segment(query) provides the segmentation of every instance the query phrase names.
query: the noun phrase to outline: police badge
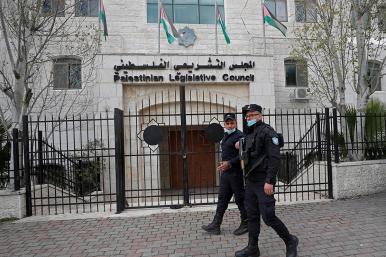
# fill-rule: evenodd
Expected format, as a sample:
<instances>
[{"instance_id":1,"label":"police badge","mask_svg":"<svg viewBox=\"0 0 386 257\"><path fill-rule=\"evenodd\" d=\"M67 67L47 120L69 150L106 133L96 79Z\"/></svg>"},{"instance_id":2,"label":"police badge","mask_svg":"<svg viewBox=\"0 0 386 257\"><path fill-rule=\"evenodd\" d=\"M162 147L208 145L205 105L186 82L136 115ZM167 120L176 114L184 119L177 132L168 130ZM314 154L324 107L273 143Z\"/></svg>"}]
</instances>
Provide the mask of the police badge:
<instances>
[{"instance_id":1,"label":"police badge","mask_svg":"<svg viewBox=\"0 0 386 257\"><path fill-rule=\"evenodd\" d=\"M279 141L278 137L272 137L272 143L275 145L279 145Z\"/></svg>"}]
</instances>

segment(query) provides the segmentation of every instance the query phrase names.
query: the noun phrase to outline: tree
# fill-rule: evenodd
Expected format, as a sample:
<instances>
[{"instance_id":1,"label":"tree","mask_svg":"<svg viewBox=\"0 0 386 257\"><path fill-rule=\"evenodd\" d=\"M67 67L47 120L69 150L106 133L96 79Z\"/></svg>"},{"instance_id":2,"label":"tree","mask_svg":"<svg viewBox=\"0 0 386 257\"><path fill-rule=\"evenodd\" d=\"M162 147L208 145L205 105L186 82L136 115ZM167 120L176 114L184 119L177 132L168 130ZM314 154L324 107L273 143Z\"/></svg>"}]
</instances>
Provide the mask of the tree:
<instances>
[{"instance_id":1,"label":"tree","mask_svg":"<svg viewBox=\"0 0 386 257\"><path fill-rule=\"evenodd\" d=\"M313 13L316 21L304 24L295 30L295 43L293 47L293 55L307 62L310 73L310 85L311 91L318 99L329 103L332 107L336 107L339 112L344 113L346 105L346 92L347 86L351 86L357 97L356 107L360 111L364 111L368 100L378 86L380 73L385 65L385 42L384 34L380 30L383 20L379 17L385 10L385 0L355 0L351 1L337 0L315 0L314 5L306 10ZM380 65L378 71L369 73L368 60L378 60ZM297 5L301 5L311 1L297 0ZM296 15L302 15L301 11ZM378 83L372 83L374 79Z\"/></svg>"},{"instance_id":2,"label":"tree","mask_svg":"<svg viewBox=\"0 0 386 257\"><path fill-rule=\"evenodd\" d=\"M314 16L313 22L303 24L295 30L295 43L293 47L293 56L306 61L310 72L309 78L311 91L322 103L326 103L335 108L344 116L349 109L346 102L347 87L351 87L356 95L355 109L363 113L370 97L379 86L381 73L385 66L385 33L386 27L384 23L386 7L385 0L355 0L351 1L337 0L318 0L312 1L297 0L295 5L309 7L304 9ZM361 160L364 156L361 150L350 149L348 157L352 160ZM347 125L355 124L351 118L347 116L348 120L342 119L340 124L344 132ZM356 140L362 142L362 127L358 127ZM369 65L374 59L379 66L375 69ZM351 141L354 135L345 135L347 141ZM296 14L301 16L305 12L299 12ZM361 119L359 114L355 119ZM315 5L309 6L310 1ZM360 120L357 124L363 124Z\"/></svg>"},{"instance_id":3,"label":"tree","mask_svg":"<svg viewBox=\"0 0 386 257\"><path fill-rule=\"evenodd\" d=\"M21 127L22 116L34 113L40 115L46 112L51 112L61 116L79 113L85 110L90 104L92 97L90 87L95 75L95 57L99 48L99 42L97 18L87 18L76 12L75 5L68 5L69 1L61 0L0 0L0 59L0 121L4 122L9 117L12 121L12 127ZM55 68L59 72L65 72L66 79L70 85L75 83L81 89L73 90L54 90L53 86L57 82L61 82L54 72ZM79 65L81 72L74 70L70 64L64 71L62 60L67 58L73 60L79 60ZM74 1L80 5L85 1Z\"/></svg>"}]
</instances>

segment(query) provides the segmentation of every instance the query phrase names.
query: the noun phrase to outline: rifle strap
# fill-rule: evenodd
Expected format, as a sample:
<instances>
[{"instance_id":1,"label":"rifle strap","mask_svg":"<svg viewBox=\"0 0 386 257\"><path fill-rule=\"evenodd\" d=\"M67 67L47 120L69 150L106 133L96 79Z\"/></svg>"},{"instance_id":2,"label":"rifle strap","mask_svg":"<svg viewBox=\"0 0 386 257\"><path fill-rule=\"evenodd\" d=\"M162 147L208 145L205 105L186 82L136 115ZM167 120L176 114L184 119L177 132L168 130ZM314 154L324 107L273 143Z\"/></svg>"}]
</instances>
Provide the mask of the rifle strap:
<instances>
[{"instance_id":1,"label":"rifle strap","mask_svg":"<svg viewBox=\"0 0 386 257\"><path fill-rule=\"evenodd\" d=\"M247 178L251 172L259 166L264 160L267 156L268 155L264 154L249 170L245 175L245 178Z\"/></svg>"}]
</instances>

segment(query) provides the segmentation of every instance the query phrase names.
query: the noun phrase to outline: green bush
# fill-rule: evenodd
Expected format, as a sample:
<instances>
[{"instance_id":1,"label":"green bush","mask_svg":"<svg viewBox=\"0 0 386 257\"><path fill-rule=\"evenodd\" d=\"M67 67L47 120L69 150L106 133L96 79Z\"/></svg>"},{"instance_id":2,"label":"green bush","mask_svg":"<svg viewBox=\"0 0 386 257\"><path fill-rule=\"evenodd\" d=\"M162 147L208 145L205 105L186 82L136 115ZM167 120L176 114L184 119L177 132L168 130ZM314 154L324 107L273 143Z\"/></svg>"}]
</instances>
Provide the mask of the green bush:
<instances>
[{"instance_id":1,"label":"green bush","mask_svg":"<svg viewBox=\"0 0 386 257\"><path fill-rule=\"evenodd\" d=\"M365 113L365 126L364 137L365 143L365 159L381 159L386 157L386 135L385 131L386 113L386 105L376 99L371 99L368 103Z\"/></svg>"},{"instance_id":2,"label":"green bush","mask_svg":"<svg viewBox=\"0 0 386 257\"><path fill-rule=\"evenodd\" d=\"M86 145L83 145L81 149L77 149L78 152L79 153L72 157L77 164L75 167L75 182L75 192L80 195L86 195L94 191L97 191L101 189L100 181L100 177L105 167L102 156L102 152L104 151L104 146L102 142L98 140L89 141Z\"/></svg>"}]
</instances>

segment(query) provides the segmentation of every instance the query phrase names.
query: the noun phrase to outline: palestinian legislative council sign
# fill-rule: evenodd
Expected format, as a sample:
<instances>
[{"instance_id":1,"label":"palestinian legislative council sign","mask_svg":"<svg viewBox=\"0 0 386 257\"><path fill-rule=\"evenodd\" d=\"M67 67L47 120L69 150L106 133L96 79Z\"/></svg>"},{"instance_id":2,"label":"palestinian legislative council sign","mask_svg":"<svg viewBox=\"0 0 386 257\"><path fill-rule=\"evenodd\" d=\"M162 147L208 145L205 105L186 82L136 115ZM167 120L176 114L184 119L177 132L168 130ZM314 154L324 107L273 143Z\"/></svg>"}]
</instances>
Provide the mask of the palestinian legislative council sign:
<instances>
[{"instance_id":1,"label":"palestinian legislative council sign","mask_svg":"<svg viewBox=\"0 0 386 257\"><path fill-rule=\"evenodd\" d=\"M225 61L221 61L217 58L213 63L211 58L209 56L208 63L203 65L193 63L189 64L185 63L181 64L177 64L172 67L170 67L169 61L161 59L159 65L152 61L152 64L146 64L138 65L131 62L130 61L126 63L122 60L120 65L115 65L114 68L114 77L113 75L114 82L131 83L156 82L217 82L221 81L226 82L253 82L255 78L249 71L255 67L255 61L243 62L239 64L232 64L227 67ZM163 71L173 71L173 73L159 75L154 72L154 74L141 74L141 71ZM238 75L234 75L230 73L235 70L242 70L248 74ZM208 70L224 71L222 72L208 72ZM132 74L128 74L130 70Z\"/></svg>"}]
</instances>

